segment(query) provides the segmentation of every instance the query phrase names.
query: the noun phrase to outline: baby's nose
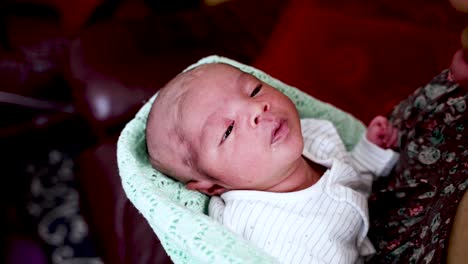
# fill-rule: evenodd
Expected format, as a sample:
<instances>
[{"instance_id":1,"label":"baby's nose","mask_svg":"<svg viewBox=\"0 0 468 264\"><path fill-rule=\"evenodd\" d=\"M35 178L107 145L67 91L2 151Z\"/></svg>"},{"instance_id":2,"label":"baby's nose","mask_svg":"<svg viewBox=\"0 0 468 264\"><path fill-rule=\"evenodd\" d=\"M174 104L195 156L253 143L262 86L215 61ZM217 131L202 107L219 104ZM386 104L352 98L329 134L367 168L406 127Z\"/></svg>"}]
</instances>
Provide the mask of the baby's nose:
<instances>
[{"instance_id":1,"label":"baby's nose","mask_svg":"<svg viewBox=\"0 0 468 264\"><path fill-rule=\"evenodd\" d=\"M254 126L258 125L259 123L268 119L270 118L264 113L267 113L270 109L270 105L266 102L260 102L259 104L258 102L254 110L255 111L253 117L253 122L252 122Z\"/></svg>"}]
</instances>

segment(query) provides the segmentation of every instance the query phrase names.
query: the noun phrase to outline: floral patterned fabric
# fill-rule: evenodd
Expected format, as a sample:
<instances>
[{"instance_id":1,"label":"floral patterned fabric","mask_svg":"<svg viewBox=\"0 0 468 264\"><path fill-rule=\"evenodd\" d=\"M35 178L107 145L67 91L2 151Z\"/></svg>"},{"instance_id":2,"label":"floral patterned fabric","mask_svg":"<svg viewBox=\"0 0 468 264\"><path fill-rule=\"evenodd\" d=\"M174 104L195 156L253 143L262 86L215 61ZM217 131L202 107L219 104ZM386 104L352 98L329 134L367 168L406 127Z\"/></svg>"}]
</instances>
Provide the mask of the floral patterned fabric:
<instances>
[{"instance_id":1,"label":"floral patterned fabric","mask_svg":"<svg viewBox=\"0 0 468 264\"><path fill-rule=\"evenodd\" d=\"M413 94L396 106L389 118L400 131L399 141L400 161L390 176L376 182L369 203L371 226L369 236L377 250L377 254L368 262L373 263L445 263L449 237L457 207L468 185L468 129L467 92L455 82L449 70L445 70L437 76L427 85L416 90Z\"/></svg>"}]
</instances>

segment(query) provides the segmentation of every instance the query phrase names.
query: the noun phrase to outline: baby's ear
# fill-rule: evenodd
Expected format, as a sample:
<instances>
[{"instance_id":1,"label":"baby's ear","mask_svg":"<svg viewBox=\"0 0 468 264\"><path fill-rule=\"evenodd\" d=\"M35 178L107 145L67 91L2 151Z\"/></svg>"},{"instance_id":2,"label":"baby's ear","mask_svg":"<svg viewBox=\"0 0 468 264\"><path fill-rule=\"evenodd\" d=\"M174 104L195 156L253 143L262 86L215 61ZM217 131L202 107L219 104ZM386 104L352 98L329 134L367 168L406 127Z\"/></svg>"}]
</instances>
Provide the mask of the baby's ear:
<instances>
[{"instance_id":1,"label":"baby's ear","mask_svg":"<svg viewBox=\"0 0 468 264\"><path fill-rule=\"evenodd\" d=\"M186 188L190 190L196 190L211 196L215 195L219 195L227 191L227 189L219 185L206 180L199 181L195 180L191 180L193 181L189 181L186 185Z\"/></svg>"}]
</instances>

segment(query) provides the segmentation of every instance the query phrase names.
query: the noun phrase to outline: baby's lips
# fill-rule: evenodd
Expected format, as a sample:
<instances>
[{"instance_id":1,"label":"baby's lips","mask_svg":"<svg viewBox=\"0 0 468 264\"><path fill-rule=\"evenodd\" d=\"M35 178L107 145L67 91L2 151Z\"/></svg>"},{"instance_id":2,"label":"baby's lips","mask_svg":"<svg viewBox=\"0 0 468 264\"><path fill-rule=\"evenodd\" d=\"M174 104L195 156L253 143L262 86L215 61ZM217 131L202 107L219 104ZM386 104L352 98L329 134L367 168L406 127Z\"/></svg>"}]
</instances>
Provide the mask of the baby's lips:
<instances>
[{"instance_id":1,"label":"baby's lips","mask_svg":"<svg viewBox=\"0 0 468 264\"><path fill-rule=\"evenodd\" d=\"M281 124L280 120L275 120L273 128L271 132L271 138L270 142L271 144L274 143L277 130L278 130L281 125Z\"/></svg>"},{"instance_id":2,"label":"baby's lips","mask_svg":"<svg viewBox=\"0 0 468 264\"><path fill-rule=\"evenodd\" d=\"M289 129L286 122L283 120L278 120L278 121L273 128L273 129L271 132L271 139L270 143L273 144L281 140L289 133Z\"/></svg>"}]
</instances>

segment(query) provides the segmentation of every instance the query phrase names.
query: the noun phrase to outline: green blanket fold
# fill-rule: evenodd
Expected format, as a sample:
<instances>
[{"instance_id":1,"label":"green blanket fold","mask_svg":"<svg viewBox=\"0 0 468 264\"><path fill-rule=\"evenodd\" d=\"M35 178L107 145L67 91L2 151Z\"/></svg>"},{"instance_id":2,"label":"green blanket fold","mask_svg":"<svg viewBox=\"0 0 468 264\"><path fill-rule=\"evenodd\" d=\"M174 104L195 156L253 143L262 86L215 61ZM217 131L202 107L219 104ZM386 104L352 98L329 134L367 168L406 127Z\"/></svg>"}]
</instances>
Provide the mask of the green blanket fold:
<instances>
[{"instance_id":1,"label":"green blanket fold","mask_svg":"<svg viewBox=\"0 0 468 264\"><path fill-rule=\"evenodd\" d=\"M147 154L145 133L146 121L152 103L158 94L155 94L139 111L123 130L118 140L117 151L118 166L124 190L129 199L144 216L162 243L164 248L174 263L273 263L276 262L264 252L205 215L209 197L203 194L185 189L183 185L152 168L148 160ZM301 117L310 117L330 120L336 127L349 151L357 142L365 129L364 125L351 115L331 105L318 100L307 94L276 79L253 67L245 65L227 58L216 56L209 56L188 67L185 71L200 65L210 63L225 63L236 67L245 72L250 73L266 83L286 94L295 104Z\"/></svg>"}]
</instances>

